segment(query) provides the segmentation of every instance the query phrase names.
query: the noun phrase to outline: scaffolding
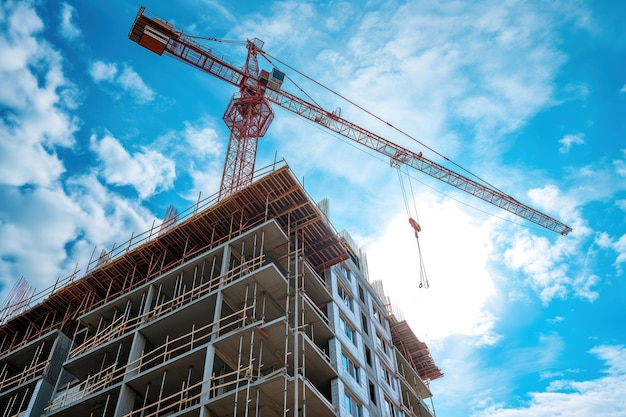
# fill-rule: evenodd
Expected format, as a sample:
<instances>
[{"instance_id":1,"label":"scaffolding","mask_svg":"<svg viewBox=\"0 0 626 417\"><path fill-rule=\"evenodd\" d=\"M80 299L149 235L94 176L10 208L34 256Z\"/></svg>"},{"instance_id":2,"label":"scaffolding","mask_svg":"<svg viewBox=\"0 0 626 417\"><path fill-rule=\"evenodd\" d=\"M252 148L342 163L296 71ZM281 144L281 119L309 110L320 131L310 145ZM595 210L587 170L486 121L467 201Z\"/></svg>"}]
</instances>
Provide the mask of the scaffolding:
<instances>
[{"instance_id":1,"label":"scaffolding","mask_svg":"<svg viewBox=\"0 0 626 417\"><path fill-rule=\"evenodd\" d=\"M289 217L286 230L296 235L289 239L274 220L270 220L224 246L216 248L142 287L126 294L124 305L117 299L78 318L82 326L74 333L74 347L64 368L74 376L57 393L46 409L47 414L88 413L92 407L80 407L94 398L113 398L125 395L118 388L123 381L139 395L123 416L156 416L172 412L199 413L204 406L214 416L267 416L307 416L307 407L312 407L312 415L329 416L337 414L331 398L330 381L338 376L328 352L328 344L334 333L324 307L333 300L326 283L306 260L304 229L292 229ZM212 321L199 319L199 311L212 311ZM194 316L190 329L179 328L181 323ZM144 342L138 343L131 335L140 329ZM143 345L141 352L133 359L133 345ZM305 372L307 362L317 370L311 376ZM90 366L95 371L77 375ZM94 333L87 336L89 328L94 326ZM109 315L110 325L102 324ZM107 352L116 351L114 359ZM222 268L214 267L218 259ZM179 323L174 332L172 323Z\"/></svg>"},{"instance_id":2,"label":"scaffolding","mask_svg":"<svg viewBox=\"0 0 626 417\"><path fill-rule=\"evenodd\" d=\"M33 295L27 302L30 308L0 326L0 355L28 342L53 329L60 329L68 334L73 334L77 317L157 277L196 256L211 249L273 217L285 229L290 218L292 228L306 230L306 257L319 273L330 265L347 258L347 254L324 216L312 202L287 165L282 161L259 170L256 181L250 186L217 203L216 194L201 200L177 216L182 221L177 227L161 229L161 225L154 225L147 231L133 236L125 243L113 247L105 256L109 260L96 267L99 258L89 262L86 274L78 280L78 270L65 279L57 281L53 287Z\"/></svg>"},{"instance_id":3,"label":"scaffolding","mask_svg":"<svg viewBox=\"0 0 626 417\"><path fill-rule=\"evenodd\" d=\"M41 338L50 328L67 339L61 363L55 365L54 386L42 411L46 416L143 417L171 415L209 417L327 417L340 415L341 395L341 350L333 324L344 304L335 305L331 285L333 274L322 277L333 265L356 256L343 238L333 230L326 217L310 199L287 166L272 169L248 187L207 208L202 200L177 217L170 213L165 219L166 225L131 238L122 251L120 245L89 263L95 266L85 275L55 289L48 297L0 327L0 347L6 356L28 348L32 355L9 373L0 368L0 389L16 387L3 412L9 417L26 411L34 384L18 391L16 386L45 376L54 359ZM411 346L404 346L402 368L397 372L408 400L393 400L408 416L428 410L421 400L430 395L410 354ZM385 349L385 366L396 364L390 350ZM374 327L384 330L383 320L380 315ZM390 337L398 328L392 316ZM364 294L358 294L365 306Z\"/></svg>"}]
</instances>

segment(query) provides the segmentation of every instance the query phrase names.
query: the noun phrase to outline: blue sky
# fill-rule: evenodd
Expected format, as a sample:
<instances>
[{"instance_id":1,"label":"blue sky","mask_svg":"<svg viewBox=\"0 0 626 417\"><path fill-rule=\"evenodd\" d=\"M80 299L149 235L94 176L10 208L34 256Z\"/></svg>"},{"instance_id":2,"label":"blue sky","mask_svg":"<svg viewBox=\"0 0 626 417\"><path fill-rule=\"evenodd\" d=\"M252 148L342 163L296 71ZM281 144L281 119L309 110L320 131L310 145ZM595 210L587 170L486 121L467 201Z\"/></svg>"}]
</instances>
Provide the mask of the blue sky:
<instances>
[{"instance_id":1,"label":"blue sky","mask_svg":"<svg viewBox=\"0 0 626 417\"><path fill-rule=\"evenodd\" d=\"M396 172L385 162L277 108L271 129L259 144L258 167L284 157L315 199L330 198L332 220L337 230L347 229L368 254L371 279L382 279L395 309L427 343L446 377L431 383L437 414L442 417L583 416L626 416L626 328L624 321L626 246L626 31L623 24L626 3L602 1L507 1L445 2L351 1L222 2L208 1L144 2L148 9L191 33L225 39L261 38L266 51L354 101L518 199L569 224L575 230L565 238L532 226L416 173L411 173L412 196L422 228L420 243L431 288L420 290L418 256ZM229 133L220 119L234 88L167 57L158 57L126 39L140 3L125 0L103 2L3 1L0 5L0 297L22 276L40 290L86 264L94 248L109 248L160 220L171 203L181 209L218 188ZM341 106L343 116L417 152L424 149L323 90L300 79L305 90L330 111ZM219 44L217 48L237 62L243 62L246 48Z\"/></svg>"}]
</instances>

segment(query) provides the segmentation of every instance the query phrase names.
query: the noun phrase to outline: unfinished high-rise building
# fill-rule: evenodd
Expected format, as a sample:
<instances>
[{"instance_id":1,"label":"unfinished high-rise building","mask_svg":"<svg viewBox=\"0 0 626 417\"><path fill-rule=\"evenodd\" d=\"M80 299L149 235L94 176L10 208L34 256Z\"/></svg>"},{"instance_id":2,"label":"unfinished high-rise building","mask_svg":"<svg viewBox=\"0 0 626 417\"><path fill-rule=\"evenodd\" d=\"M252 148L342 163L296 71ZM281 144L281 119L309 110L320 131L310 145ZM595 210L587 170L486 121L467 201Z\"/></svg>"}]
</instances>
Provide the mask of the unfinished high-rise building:
<instances>
[{"instance_id":1,"label":"unfinished high-rise building","mask_svg":"<svg viewBox=\"0 0 626 417\"><path fill-rule=\"evenodd\" d=\"M346 234L337 234L322 211L307 194L285 163L263 169L252 184L220 201L209 198L178 214L170 209L163 223L96 257L79 279L77 272L44 293L25 292L6 308L0 327L0 417L42 415L59 417L144 416L285 416L424 417L434 415L428 382L442 376L424 343L419 341L405 322L395 318L376 285L370 284L363 255Z\"/></svg>"}]
</instances>

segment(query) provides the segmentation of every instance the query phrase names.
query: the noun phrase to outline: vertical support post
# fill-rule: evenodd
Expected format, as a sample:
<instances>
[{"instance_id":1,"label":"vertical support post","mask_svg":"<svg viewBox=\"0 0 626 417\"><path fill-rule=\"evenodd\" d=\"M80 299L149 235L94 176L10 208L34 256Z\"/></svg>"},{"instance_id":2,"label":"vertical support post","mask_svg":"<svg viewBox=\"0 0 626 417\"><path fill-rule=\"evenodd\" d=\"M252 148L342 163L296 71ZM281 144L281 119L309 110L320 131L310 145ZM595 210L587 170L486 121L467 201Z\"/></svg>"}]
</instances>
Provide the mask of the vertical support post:
<instances>
[{"instance_id":1,"label":"vertical support post","mask_svg":"<svg viewBox=\"0 0 626 417\"><path fill-rule=\"evenodd\" d=\"M203 258L201 271L200 278L200 284L198 285L202 285L203 283L203 282L205 267L206 260L207 259ZM215 255L214 258L215 260Z\"/></svg>"},{"instance_id":2,"label":"vertical support post","mask_svg":"<svg viewBox=\"0 0 626 417\"><path fill-rule=\"evenodd\" d=\"M288 359L289 353L288 349L289 341L289 330L290 308L291 286L291 262L289 258L291 255L291 236L290 213L288 213L287 226L288 245L287 280L287 289L285 311L285 340L284 363L285 369L284 384L283 407L283 417L286 417L289 410L287 403L288 377Z\"/></svg>"},{"instance_id":3,"label":"vertical support post","mask_svg":"<svg viewBox=\"0 0 626 417\"><path fill-rule=\"evenodd\" d=\"M146 386L146 390L145 392L143 401L142 406L142 410L140 416L140 417L144 417L145 415L145 408L147 404L148 397L151 384L149 381Z\"/></svg>"},{"instance_id":4,"label":"vertical support post","mask_svg":"<svg viewBox=\"0 0 626 417\"><path fill-rule=\"evenodd\" d=\"M239 346L238 353L237 370L236 375L236 382L235 389L234 404L233 417L237 416L238 403L239 391L241 366L242 351L243 345L243 333L241 333L240 336Z\"/></svg>"},{"instance_id":5,"label":"vertical support post","mask_svg":"<svg viewBox=\"0 0 626 417\"><path fill-rule=\"evenodd\" d=\"M17 411L18 415L17 413L18 417L19 415L22 410L22 408L26 399L27 398L31 388L29 387L27 387L23 395L19 405L16 411Z\"/></svg>"},{"instance_id":6,"label":"vertical support post","mask_svg":"<svg viewBox=\"0 0 626 417\"><path fill-rule=\"evenodd\" d=\"M164 387L166 377L167 373L167 370L164 370L161 383L158 399L157 404L156 414L158 415L158 411L159 412L161 407L161 403Z\"/></svg>"},{"instance_id":7,"label":"vertical support post","mask_svg":"<svg viewBox=\"0 0 626 417\"><path fill-rule=\"evenodd\" d=\"M202 380L205 381L202 383L201 392L203 393L200 399L201 404L208 402L211 397L211 388L213 381L211 377L212 375L215 357L215 347L211 344L207 346L206 351L204 363L204 367Z\"/></svg>"},{"instance_id":8,"label":"vertical support post","mask_svg":"<svg viewBox=\"0 0 626 417\"><path fill-rule=\"evenodd\" d=\"M190 365L188 372L186 383L186 386L183 395L185 407L184 408L188 407L187 406L187 400L189 396L189 388L191 380L193 365Z\"/></svg>"},{"instance_id":9,"label":"vertical support post","mask_svg":"<svg viewBox=\"0 0 626 417\"><path fill-rule=\"evenodd\" d=\"M295 277L294 292L294 347L293 351L294 361L294 408L293 417L299 417L299 348L299 281L299 270L298 253L299 249L298 232L296 229L295 233L294 270Z\"/></svg>"}]
</instances>

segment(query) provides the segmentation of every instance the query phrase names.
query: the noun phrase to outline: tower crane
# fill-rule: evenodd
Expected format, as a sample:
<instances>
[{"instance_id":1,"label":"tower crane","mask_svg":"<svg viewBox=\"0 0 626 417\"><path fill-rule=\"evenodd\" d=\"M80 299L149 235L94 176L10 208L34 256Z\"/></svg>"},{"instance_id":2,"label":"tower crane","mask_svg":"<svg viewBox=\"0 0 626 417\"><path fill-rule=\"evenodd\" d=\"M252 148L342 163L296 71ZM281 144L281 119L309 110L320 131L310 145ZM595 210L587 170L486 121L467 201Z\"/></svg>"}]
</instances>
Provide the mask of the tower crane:
<instances>
[{"instance_id":1,"label":"tower crane","mask_svg":"<svg viewBox=\"0 0 626 417\"><path fill-rule=\"evenodd\" d=\"M128 38L158 55L169 55L233 85L239 89L228 104L223 119L231 132L218 199L223 199L251 183L253 179L258 139L265 134L274 117L272 108L273 104L390 158L391 164L397 167L403 165L413 168L478 198L556 233L567 235L572 229L559 221L514 199L491 186L477 182L424 157L421 152L416 153L344 119L336 112L330 112L280 88L286 74L275 68L271 72L259 69L257 55L264 55L262 41L255 38L246 42L247 52L246 64L242 67L231 63L214 53L211 48L198 42L194 36L189 35L141 7L130 31Z\"/></svg>"}]
</instances>

